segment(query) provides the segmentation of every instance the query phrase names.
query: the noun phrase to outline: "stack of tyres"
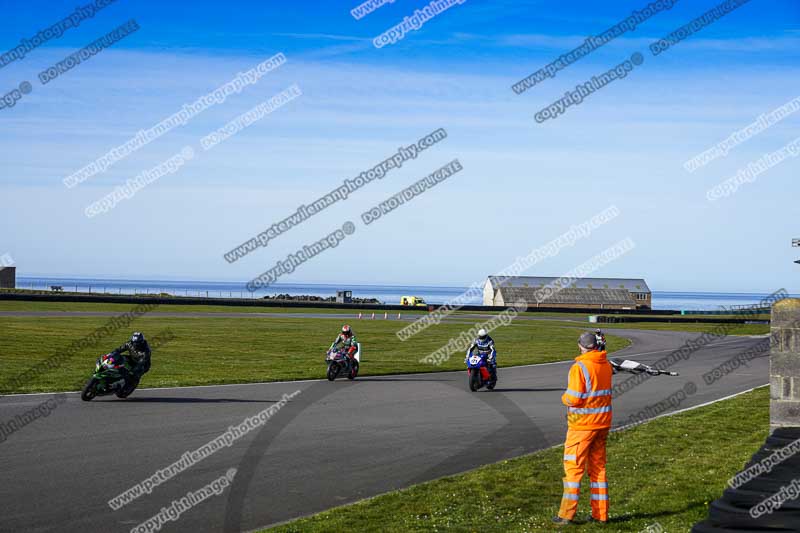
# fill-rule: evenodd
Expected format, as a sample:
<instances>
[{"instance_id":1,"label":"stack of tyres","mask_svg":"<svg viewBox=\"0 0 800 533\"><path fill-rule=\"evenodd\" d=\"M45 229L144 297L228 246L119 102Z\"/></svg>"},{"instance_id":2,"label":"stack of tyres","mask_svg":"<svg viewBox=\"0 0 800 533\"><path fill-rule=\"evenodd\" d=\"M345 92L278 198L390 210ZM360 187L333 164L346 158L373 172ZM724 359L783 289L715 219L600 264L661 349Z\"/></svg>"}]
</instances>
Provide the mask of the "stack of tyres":
<instances>
[{"instance_id":1,"label":"stack of tyres","mask_svg":"<svg viewBox=\"0 0 800 533\"><path fill-rule=\"evenodd\" d=\"M757 513L756 518L751 514L751 510L767 499L776 495L784 487L790 486L795 480L800 479L800 453L794 453L780 463L774 464L769 472L765 472L736 488L725 488L722 497L710 503L708 519L693 526L692 533L746 532L800 532L800 499L787 498L780 507L769 512ZM767 438L766 442L753 456L743 471L769 457L775 452L800 438L800 427L793 428L778 428Z\"/></svg>"}]
</instances>

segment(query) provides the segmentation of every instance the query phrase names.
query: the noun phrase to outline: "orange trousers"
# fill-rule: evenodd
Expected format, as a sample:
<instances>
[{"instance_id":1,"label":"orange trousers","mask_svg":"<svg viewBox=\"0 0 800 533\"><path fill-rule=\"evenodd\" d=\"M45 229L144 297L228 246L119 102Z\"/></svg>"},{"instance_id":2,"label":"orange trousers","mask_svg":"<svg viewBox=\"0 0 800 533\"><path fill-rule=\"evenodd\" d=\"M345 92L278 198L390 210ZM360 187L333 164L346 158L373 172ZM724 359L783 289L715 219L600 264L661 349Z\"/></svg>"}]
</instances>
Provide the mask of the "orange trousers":
<instances>
[{"instance_id":1,"label":"orange trousers","mask_svg":"<svg viewBox=\"0 0 800 533\"><path fill-rule=\"evenodd\" d=\"M564 454L564 464L565 476L563 480L563 495L559 512L561 518L572 520L577 511L581 481L588 463L588 468L591 490L590 500L592 515L595 519L604 521L608 520L608 485L606 475L606 443L609 429L585 431L569 429L566 438Z\"/></svg>"}]
</instances>

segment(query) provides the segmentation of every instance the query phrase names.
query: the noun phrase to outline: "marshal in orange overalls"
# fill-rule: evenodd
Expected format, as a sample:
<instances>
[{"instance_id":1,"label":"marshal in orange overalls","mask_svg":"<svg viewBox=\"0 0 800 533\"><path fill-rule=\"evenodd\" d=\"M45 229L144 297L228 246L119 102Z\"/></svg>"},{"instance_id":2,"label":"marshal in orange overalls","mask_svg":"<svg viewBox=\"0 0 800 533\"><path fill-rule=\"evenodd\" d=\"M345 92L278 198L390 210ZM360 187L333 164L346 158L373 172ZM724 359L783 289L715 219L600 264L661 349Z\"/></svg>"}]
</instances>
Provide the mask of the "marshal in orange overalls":
<instances>
[{"instance_id":1,"label":"marshal in orange overalls","mask_svg":"<svg viewBox=\"0 0 800 533\"><path fill-rule=\"evenodd\" d=\"M559 512L559 517L569 520L573 519L577 510L581 480L588 464L588 471L590 479L592 518L603 521L608 521L608 485L606 475L606 442L612 418L611 402L612 396L612 368L606 357L606 351L587 351L576 359L569 373L568 388L562 396L562 401L568 408L568 428L563 459L565 472L563 480L563 495Z\"/></svg>"}]
</instances>

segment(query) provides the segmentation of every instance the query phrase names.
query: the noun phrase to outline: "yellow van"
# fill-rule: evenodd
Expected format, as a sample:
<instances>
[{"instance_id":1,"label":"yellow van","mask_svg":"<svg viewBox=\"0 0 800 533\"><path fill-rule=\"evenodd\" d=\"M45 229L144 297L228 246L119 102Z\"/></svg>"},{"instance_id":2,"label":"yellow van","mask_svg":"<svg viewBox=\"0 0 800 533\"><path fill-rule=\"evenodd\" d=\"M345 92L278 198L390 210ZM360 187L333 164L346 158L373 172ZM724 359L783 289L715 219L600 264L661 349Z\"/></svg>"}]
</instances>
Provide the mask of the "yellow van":
<instances>
[{"instance_id":1,"label":"yellow van","mask_svg":"<svg viewBox=\"0 0 800 533\"><path fill-rule=\"evenodd\" d=\"M403 296L400 300L400 305L406 306L419 307L426 307L427 305L423 298L414 296Z\"/></svg>"}]
</instances>

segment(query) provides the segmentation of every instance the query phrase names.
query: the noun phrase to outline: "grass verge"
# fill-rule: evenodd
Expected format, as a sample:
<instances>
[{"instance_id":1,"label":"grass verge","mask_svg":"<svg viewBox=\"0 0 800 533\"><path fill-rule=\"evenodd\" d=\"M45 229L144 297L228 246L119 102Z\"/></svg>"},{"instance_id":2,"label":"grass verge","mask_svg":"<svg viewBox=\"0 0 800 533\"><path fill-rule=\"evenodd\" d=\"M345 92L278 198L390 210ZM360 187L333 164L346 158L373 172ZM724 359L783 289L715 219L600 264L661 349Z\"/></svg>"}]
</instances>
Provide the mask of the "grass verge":
<instances>
[{"instance_id":1,"label":"grass verge","mask_svg":"<svg viewBox=\"0 0 800 533\"><path fill-rule=\"evenodd\" d=\"M585 323L587 330L599 327L604 330L611 330L620 328L662 330L667 331L710 332L720 325L716 323L663 323L645 322L589 324L588 319L589 314L540 314L524 313L519 320L538 321L545 324L576 327L575 323L567 320L577 320ZM263 313L275 314L296 313L319 313L343 315L351 315L353 321L357 320L359 310L321 308L263 307L213 305L191 305L165 304L158 307L158 312L181 313L240 313L244 314ZM80 311L108 312L123 313L131 309L132 304L120 304L95 302L43 302L9 301L0 300L0 311L39 311L43 312ZM769 333L769 325L749 324L725 324L725 330L731 335L753 335ZM473 322L479 319L473 315L493 315L497 313L487 312L457 311L449 317L449 321L464 321ZM401 312L405 316L422 316L428 312L409 308ZM393 311L388 313L391 318L396 317L398 311ZM362 312L365 317L371 316L372 310ZM376 317L382 318L383 311L375 311Z\"/></svg>"},{"instance_id":2,"label":"grass verge","mask_svg":"<svg viewBox=\"0 0 800 533\"><path fill-rule=\"evenodd\" d=\"M342 319L285 317L254 318L190 317L153 317L144 315L122 329L72 353L63 352L72 342L90 334L110 319L102 317L0 317L0 393L75 390L80 382L88 379L97 356L121 345L135 329L149 337L169 335L172 339L165 345L154 349L152 370L142 379L142 387L161 387L324 378L324 353L338 332ZM363 349L362 375L375 375L464 369L462 352L455 353L439 367L419 362L421 358L446 344L475 323L444 323L434 326L402 343L394 334L408 323L394 320L363 320L351 322ZM575 356L577 336L585 329L575 324L553 328L550 323L519 320L492 332L498 347L498 360L501 366L508 366L564 360ZM32 380L19 387L9 386L9 380L36 366ZM609 350L618 350L628 345L629 341L620 337L609 336ZM42 363L56 353L61 364L54 368Z\"/></svg>"},{"instance_id":3,"label":"grass verge","mask_svg":"<svg viewBox=\"0 0 800 533\"><path fill-rule=\"evenodd\" d=\"M692 525L706 516L708 503L720 496L729 478L739 471L767 436L769 421L769 389L764 387L731 399L611 434L608 445L608 474L610 486L610 522L603 527L587 523L589 483L584 479L577 523L564 531L639 531L657 522L667 531L688 531ZM350 531L413 532L432 531L555 531L549 519L557 513L562 490L562 448L558 447L408 488L314 515L270 530L282 533L312 533Z\"/></svg>"},{"instance_id":4,"label":"grass verge","mask_svg":"<svg viewBox=\"0 0 800 533\"><path fill-rule=\"evenodd\" d=\"M315 313L350 314L355 318L360 310L323 307L311 307L249 306L214 305L163 304L158 307L158 312L179 313L187 312L200 313ZM38 302L11 300L0 300L0 311L50 312L75 311L110 312L123 313L131 309L134 304L124 303L90 302ZM427 312L410 308L401 312L404 314L422 314ZM366 315L371 315L371 311L360 311ZM147 298L142 298L142 303L148 303ZM392 314L396 316L397 310Z\"/></svg>"}]
</instances>

